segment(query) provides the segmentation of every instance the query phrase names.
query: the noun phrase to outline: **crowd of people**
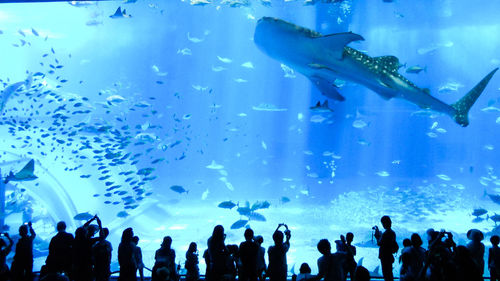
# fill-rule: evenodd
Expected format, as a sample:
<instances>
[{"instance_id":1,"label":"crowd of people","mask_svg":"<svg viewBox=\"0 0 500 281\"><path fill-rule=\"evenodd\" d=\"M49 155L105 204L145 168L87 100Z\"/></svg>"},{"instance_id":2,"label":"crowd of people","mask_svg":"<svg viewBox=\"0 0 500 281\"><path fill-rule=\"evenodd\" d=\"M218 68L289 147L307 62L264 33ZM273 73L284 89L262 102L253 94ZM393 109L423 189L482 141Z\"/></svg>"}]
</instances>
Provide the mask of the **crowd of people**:
<instances>
[{"instance_id":1,"label":"crowd of people","mask_svg":"<svg viewBox=\"0 0 500 281\"><path fill-rule=\"evenodd\" d=\"M399 251L400 279L404 281L470 281L483 280L485 245L481 242L485 237L480 230L470 230L466 236L472 241L465 246L456 246L451 232L427 230L428 248L422 248L423 242L419 234L413 233L411 237L403 240L401 252L396 241L396 234L392 229L391 219L387 216L382 216L381 221L384 231L379 230L377 226L373 228L379 251L379 257L384 280L394 280L393 271L395 256ZM247 228L244 233L244 241L239 245L226 245L223 225L215 226L203 255L206 264L205 281L230 281L234 280L255 281L283 281L288 280L287 253L290 248L291 232L286 224L279 224L272 236L274 244L267 249L268 265L265 258L266 250L262 247L263 236L254 236L253 229ZM57 234L51 239L45 265L41 269L39 279L43 280L108 281L112 273L110 269L112 250L112 245L107 239L110 230L103 228L100 218L96 215L82 226L77 228L74 236L66 231L66 224L62 222L57 223ZM328 239L321 239L316 245L321 256L317 259L318 271L316 275L312 274L310 266L304 262L300 267L300 274L291 276L293 281L314 281L318 280L333 281L355 280L359 281L370 280L370 271L355 262L356 248L352 243L354 236L351 232L335 241L336 251L332 254L332 247ZM14 243L7 233L2 234L5 238L0 239L0 280L27 281L33 280L33 241L36 235L30 221L19 228L19 239L16 244L14 256L10 270L5 260ZM118 249L119 281L144 280L144 265L142 261L142 252L132 228L128 228L123 231ZM151 280L156 281L180 281L180 266L175 263L176 253L172 247L172 238L166 235L155 255L155 262L151 272ZM200 279L197 243L192 242L186 253L184 280L195 281ZM499 236L493 235L490 240L493 246L489 249L488 264L491 280L500 280L500 259Z\"/></svg>"}]
</instances>

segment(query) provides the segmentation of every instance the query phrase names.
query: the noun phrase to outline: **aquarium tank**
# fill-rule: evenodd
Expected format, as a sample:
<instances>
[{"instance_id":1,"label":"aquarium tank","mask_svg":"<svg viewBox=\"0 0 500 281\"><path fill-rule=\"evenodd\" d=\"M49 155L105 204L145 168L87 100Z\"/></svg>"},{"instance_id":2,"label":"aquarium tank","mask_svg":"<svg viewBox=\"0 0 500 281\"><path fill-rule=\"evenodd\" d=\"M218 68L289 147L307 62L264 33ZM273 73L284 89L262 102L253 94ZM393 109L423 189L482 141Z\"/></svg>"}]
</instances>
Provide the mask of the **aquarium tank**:
<instances>
[{"instance_id":1,"label":"aquarium tank","mask_svg":"<svg viewBox=\"0 0 500 281\"><path fill-rule=\"evenodd\" d=\"M355 258L372 272L379 264L372 229L383 215L390 215L399 243L416 231L426 240L426 229L452 231L458 244L467 244L466 231L479 228L485 235L484 243L489 246L489 236L500 231L496 226L500 209L500 75L494 72L500 65L500 24L498 16L500 1L442 1L266 0L127 0L11 3L0 4L0 49L1 115L0 166L2 177L2 228L15 237L20 224L31 221L37 234L34 246L36 272L44 263L57 221L65 220L71 233L96 213L111 231L109 238L113 246L113 269L118 270L117 251L122 231L130 226L139 237L145 265L150 268L164 236L172 236L178 263L183 265L189 242L198 242L201 273L206 268L202 256L215 225L224 225L227 244L240 244L247 226L263 237L265 249L272 244L272 233L281 222L291 229L291 248L287 255L289 274L297 273L301 263L308 262L316 273L317 243L321 238L337 241L342 233L353 232L357 253Z\"/></svg>"}]
</instances>

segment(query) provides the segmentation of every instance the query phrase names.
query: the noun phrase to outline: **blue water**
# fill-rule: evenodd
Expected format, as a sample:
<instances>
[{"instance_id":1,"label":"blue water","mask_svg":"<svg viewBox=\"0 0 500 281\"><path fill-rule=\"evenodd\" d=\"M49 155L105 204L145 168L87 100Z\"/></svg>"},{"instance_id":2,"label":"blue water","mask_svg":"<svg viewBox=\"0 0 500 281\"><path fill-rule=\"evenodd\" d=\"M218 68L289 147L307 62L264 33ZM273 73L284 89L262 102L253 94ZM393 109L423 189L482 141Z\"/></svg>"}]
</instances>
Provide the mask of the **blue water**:
<instances>
[{"instance_id":1,"label":"blue water","mask_svg":"<svg viewBox=\"0 0 500 281\"><path fill-rule=\"evenodd\" d=\"M372 56L395 55L407 67L418 65L426 70L416 74L401 73L421 88L429 88L432 95L450 104L460 98L500 63L497 12L500 4L489 1L442 1L430 3L359 1L304 6L301 1L272 1L272 8L253 0L250 6L234 7L219 2L195 7L188 1L138 1L132 4L110 1L77 8L67 3L23 4L1 4L0 9L0 77L7 85L33 77L32 89L22 88L11 96L2 114L0 149L2 175L18 171L31 159L35 159L36 180L7 184L5 221L12 234L24 220L32 219L37 234L35 271L42 264L56 221L65 220L73 232L82 222L72 219L77 213L97 213L111 230L110 240L116 250L122 229L131 225L139 237L146 266L153 266L153 254L166 234L171 236L181 264L190 241L196 241L203 252L214 225L223 224L228 234L226 243L241 243L244 229L230 230L232 224L242 218L237 211L216 207L227 199L241 206L267 200L271 207L257 211L268 220L248 222L257 234L263 235L267 247L277 223L286 222L292 230L292 247L288 255L289 267L308 261L314 270L318 256L315 246L321 237L334 240L347 231L354 231L359 257L371 271L377 264L376 248L370 245L371 229L385 213L391 216L399 240L431 227L454 231L462 244L466 242L464 232L473 227L489 233L495 224L487 219L473 224L472 209L485 208L491 216L499 207L483 193L500 194L498 141L500 137L500 78L495 75L470 112L470 125L464 129L447 116L423 111L415 105L399 99L387 101L365 87L346 81L339 90L346 102L329 101L332 113L315 113L308 108L325 99L307 78L265 55L253 44L253 33L259 17L274 16L325 34L353 31L366 39L349 45ZM127 11L131 18L110 19L119 5ZM150 175L137 175L139 169L155 168ZM170 188L176 184L188 192L178 193Z\"/></svg>"}]
</instances>

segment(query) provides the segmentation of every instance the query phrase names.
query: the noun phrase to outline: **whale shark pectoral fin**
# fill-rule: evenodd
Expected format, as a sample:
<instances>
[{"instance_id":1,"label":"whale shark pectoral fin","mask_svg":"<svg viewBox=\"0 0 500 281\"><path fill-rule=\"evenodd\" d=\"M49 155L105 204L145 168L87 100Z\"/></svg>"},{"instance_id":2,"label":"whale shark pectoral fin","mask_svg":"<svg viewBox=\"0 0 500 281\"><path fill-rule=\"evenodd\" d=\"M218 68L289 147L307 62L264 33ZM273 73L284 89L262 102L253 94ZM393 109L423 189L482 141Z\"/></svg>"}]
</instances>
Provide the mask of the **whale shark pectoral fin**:
<instances>
[{"instance_id":1,"label":"whale shark pectoral fin","mask_svg":"<svg viewBox=\"0 0 500 281\"><path fill-rule=\"evenodd\" d=\"M309 77L312 82L320 91L323 95L329 98L340 101L344 101L345 99L338 91L338 87L326 80L322 78L315 76L311 77Z\"/></svg>"},{"instance_id":2,"label":"whale shark pectoral fin","mask_svg":"<svg viewBox=\"0 0 500 281\"><path fill-rule=\"evenodd\" d=\"M364 40L363 36L350 32L343 33L339 33L327 35L320 37L312 39L320 42L324 48L334 52L335 57L340 60L343 56L344 47L351 42L356 41Z\"/></svg>"},{"instance_id":3,"label":"whale shark pectoral fin","mask_svg":"<svg viewBox=\"0 0 500 281\"><path fill-rule=\"evenodd\" d=\"M374 58L379 64L383 65L387 68L392 72L397 72L399 68L400 65L399 60L397 57L393 56L380 56Z\"/></svg>"}]
</instances>

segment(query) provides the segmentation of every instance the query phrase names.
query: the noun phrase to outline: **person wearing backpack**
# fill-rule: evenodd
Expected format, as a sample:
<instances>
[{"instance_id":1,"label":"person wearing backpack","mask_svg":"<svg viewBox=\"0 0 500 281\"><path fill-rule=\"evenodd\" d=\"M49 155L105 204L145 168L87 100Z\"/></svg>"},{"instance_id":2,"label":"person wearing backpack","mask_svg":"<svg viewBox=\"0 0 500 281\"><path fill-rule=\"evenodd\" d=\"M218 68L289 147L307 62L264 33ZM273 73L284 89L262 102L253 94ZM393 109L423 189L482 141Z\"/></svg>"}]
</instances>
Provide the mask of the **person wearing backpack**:
<instances>
[{"instance_id":1,"label":"person wearing backpack","mask_svg":"<svg viewBox=\"0 0 500 281\"><path fill-rule=\"evenodd\" d=\"M391 228L392 224L391 220L389 216L382 216L381 221L382 225L385 230L383 233L379 230L377 226L374 226L375 233L374 235L377 240L377 243L379 247L379 258L381 262L382 273L385 281L392 281L394 280L392 267L395 260L393 254L398 253L399 247L396 241L396 236L395 232Z\"/></svg>"}]
</instances>

